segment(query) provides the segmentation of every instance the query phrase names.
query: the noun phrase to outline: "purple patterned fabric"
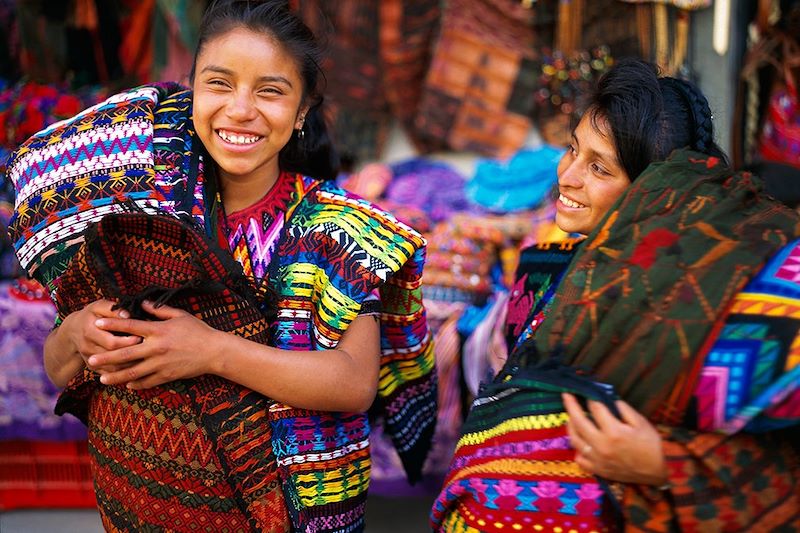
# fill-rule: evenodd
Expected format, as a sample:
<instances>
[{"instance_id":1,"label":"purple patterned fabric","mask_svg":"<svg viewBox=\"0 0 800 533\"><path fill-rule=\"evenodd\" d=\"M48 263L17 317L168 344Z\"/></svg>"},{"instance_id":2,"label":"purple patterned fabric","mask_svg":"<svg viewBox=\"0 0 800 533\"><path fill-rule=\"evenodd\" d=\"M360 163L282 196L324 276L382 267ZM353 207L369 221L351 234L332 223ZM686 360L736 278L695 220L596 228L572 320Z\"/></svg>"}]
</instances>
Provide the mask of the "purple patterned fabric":
<instances>
[{"instance_id":1,"label":"purple patterned fabric","mask_svg":"<svg viewBox=\"0 0 800 533\"><path fill-rule=\"evenodd\" d=\"M54 414L54 407L59 390L49 381L44 371L42 354L44 341L53 325L56 312L52 303L48 300L28 299L15 289L14 282L0 282L0 440L24 439L29 440L81 440L86 438L86 427L74 417L61 417Z\"/></svg>"},{"instance_id":2,"label":"purple patterned fabric","mask_svg":"<svg viewBox=\"0 0 800 533\"><path fill-rule=\"evenodd\" d=\"M484 213L482 209L467 198L465 192L466 180L447 164L419 158L406 161L392 166L394 177L386 190L385 197L400 204L409 205L422 209L434 223L449 219L454 212L465 212Z\"/></svg>"}]
</instances>

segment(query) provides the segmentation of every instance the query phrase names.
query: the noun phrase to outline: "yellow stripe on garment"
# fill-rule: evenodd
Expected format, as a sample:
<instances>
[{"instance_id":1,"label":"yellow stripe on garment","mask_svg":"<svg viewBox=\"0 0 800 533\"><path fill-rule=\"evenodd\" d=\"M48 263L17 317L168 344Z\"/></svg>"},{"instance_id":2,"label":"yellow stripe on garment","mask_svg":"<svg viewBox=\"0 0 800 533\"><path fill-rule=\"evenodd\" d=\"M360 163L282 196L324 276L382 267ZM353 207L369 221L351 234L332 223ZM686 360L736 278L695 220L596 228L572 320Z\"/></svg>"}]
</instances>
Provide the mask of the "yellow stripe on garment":
<instances>
[{"instance_id":1,"label":"yellow stripe on garment","mask_svg":"<svg viewBox=\"0 0 800 533\"><path fill-rule=\"evenodd\" d=\"M491 438L516 431L549 429L562 426L566 423L569 417L566 412L534 416L528 416L507 420L496 426L490 429L478 432L464 434L459 440L457 446L457 450L463 446L480 444Z\"/></svg>"},{"instance_id":2,"label":"yellow stripe on garment","mask_svg":"<svg viewBox=\"0 0 800 533\"><path fill-rule=\"evenodd\" d=\"M294 475L294 483L303 506L310 507L343 501L357 496L367 489L370 466L370 461L366 460L353 465L347 465L347 476L342 476L343 470L339 469L305 474Z\"/></svg>"},{"instance_id":3,"label":"yellow stripe on garment","mask_svg":"<svg viewBox=\"0 0 800 533\"><path fill-rule=\"evenodd\" d=\"M343 206L334 204L327 204L326 209L315 217L315 223L332 223L350 235L366 252L390 265L395 271L415 252L415 248L410 241L397 235L387 224L375 223L375 217L379 215L373 212L367 213L352 205Z\"/></svg>"},{"instance_id":4,"label":"yellow stripe on garment","mask_svg":"<svg viewBox=\"0 0 800 533\"><path fill-rule=\"evenodd\" d=\"M800 318L800 301L793 298L787 298L776 295L753 293L741 293L736 296L732 305L731 312L739 314L747 314L784 317L793 318Z\"/></svg>"},{"instance_id":5,"label":"yellow stripe on garment","mask_svg":"<svg viewBox=\"0 0 800 533\"><path fill-rule=\"evenodd\" d=\"M379 383L379 389L383 398L392 394L398 386L418 378L429 372L433 368L434 360L434 344L429 341L422 352L412 360L400 361L396 363L382 364L380 368Z\"/></svg>"}]
</instances>

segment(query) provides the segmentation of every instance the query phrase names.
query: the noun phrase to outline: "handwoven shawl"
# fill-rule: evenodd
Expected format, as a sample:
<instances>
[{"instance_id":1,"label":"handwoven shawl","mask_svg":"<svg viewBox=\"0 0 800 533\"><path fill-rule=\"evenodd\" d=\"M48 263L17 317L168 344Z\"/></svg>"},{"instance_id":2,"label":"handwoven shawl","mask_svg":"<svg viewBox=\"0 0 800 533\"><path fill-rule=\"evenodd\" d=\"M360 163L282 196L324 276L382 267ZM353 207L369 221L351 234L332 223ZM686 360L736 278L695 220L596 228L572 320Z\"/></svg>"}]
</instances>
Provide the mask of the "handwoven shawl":
<instances>
[{"instance_id":1,"label":"handwoven shawl","mask_svg":"<svg viewBox=\"0 0 800 533\"><path fill-rule=\"evenodd\" d=\"M201 529L213 524L267 531L288 531L289 523L271 444L271 426L264 422L271 399L218 376L208 375L172 382L140 392L127 390L124 386L101 386L98 373L86 369L71 380L60 397L55 412L74 414L88 425L96 494L104 524L111 529ZM139 305L146 298L188 311L212 327L265 345L269 339L270 315L275 309L259 305L238 263L195 226L170 216L139 213L110 214L87 228L84 242L56 283L55 300L61 318L101 298L116 301L136 319L148 318ZM160 506L170 507L171 513L151 512Z\"/></svg>"},{"instance_id":2,"label":"handwoven shawl","mask_svg":"<svg viewBox=\"0 0 800 533\"><path fill-rule=\"evenodd\" d=\"M298 181L297 204L290 209L269 279L279 298L280 311L272 341L280 348L302 350L334 347L360 307L362 299L378 285L381 291L381 367L378 409L404 461L410 479L416 479L430 443L436 411L432 345L421 304L420 283L425 241L414 231L372 205L331 185L305 178ZM176 214L191 214L200 225L206 222L202 156L191 123L191 92L175 85L145 86L116 96L66 122L57 124L30 138L12 157L8 172L16 188L16 210L9 230L24 268L52 291L53 283L64 270L80 244L86 224L123 209L117 203L130 200L141 208ZM370 429L365 415L298 411L281 406L272 409L273 443L286 500L295 528L355 530L363 526L363 512L369 469L367 437Z\"/></svg>"},{"instance_id":3,"label":"handwoven shawl","mask_svg":"<svg viewBox=\"0 0 800 533\"><path fill-rule=\"evenodd\" d=\"M681 149L664 162L653 164L635 180L577 252L555 294L550 311L534 338L541 353L549 353L562 346L566 362L586 369L600 381L612 384L623 398L652 420L674 424L680 422L690 399L710 341L715 338L735 294L753 277L770 257L800 233L797 214L762 194L759 180L747 173L733 173L715 158Z\"/></svg>"}]
</instances>

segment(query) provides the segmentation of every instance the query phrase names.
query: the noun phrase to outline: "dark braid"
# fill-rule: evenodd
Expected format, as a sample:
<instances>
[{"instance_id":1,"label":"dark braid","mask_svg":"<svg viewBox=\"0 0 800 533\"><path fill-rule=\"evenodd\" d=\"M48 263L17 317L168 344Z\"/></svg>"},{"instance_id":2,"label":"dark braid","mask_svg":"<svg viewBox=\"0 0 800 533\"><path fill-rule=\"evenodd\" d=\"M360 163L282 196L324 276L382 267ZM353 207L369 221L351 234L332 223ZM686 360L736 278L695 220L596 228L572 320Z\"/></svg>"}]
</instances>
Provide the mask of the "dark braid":
<instances>
[{"instance_id":1,"label":"dark braid","mask_svg":"<svg viewBox=\"0 0 800 533\"><path fill-rule=\"evenodd\" d=\"M670 77L663 77L658 79L663 91L664 99L668 104L666 107L673 116L665 117L665 127L672 133L667 135L676 146L684 145L699 152L717 157L728 163L727 158L721 148L714 142L713 119L711 110L707 99L696 85L688 81ZM686 115L684 121L680 121L682 112ZM681 123L685 121L686 128Z\"/></svg>"},{"instance_id":2,"label":"dark braid","mask_svg":"<svg viewBox=\"0 0 800 533\"><path fill-rule=\"evenodd\" d=\"M687 103L689 112L690 112L694 129L692 148L704 153L708 153L714 143L713 138L713 133L712 114L707 99L703 96L695 85L684 80L673 78L662 78L665 80L672 80L671 84Z\"/></svg>"}]
</instances>

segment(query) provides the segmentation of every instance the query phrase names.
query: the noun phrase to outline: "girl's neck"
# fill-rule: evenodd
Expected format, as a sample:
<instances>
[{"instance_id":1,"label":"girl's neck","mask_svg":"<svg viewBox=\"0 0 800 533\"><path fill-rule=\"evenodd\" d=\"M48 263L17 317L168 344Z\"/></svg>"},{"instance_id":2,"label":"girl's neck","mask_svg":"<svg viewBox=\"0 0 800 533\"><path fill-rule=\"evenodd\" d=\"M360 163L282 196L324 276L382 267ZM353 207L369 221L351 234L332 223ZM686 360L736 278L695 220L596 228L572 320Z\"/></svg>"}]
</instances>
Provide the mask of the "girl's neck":
<instances>
[{"instance_id":1,"label":"girl's neck","mask_svg":"<svg viewBox=\"0 0 800 533\"><path fill-rule=\"evenodd\" d=\"M279 172L255 179L243 180L232 179L223 175L219 175L221 196L224 207L225 213L233 213L251 206L263 198L271 189L277 181L279 176Z\"/></svg>"}]
</instances>

